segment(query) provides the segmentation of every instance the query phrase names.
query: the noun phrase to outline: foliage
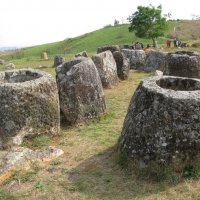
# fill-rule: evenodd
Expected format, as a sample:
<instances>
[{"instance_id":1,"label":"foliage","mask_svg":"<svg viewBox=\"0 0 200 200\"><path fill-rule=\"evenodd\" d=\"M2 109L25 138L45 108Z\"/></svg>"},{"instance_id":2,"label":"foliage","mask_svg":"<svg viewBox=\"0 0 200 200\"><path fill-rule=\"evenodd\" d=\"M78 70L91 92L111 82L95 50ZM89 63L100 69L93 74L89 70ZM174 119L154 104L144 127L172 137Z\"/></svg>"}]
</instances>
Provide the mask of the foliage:
<instances>
[{"instance_id":1,"label":"foliage","mask_svg":"<svg viewBox=\"0 0 200 200\"><path fill-rule=\"evenodd\" d=\"M129 16L128 20L130 23L129 31L132 32L134 31L136 36L142 38L146 38L154 40L160 36L163 36L167 27L167 25L166 18L162 17L161 15L162 9L161 5L156 8L153 6L151 5L146 7L144 6L139 6L137 7L138 11L137 11L130 16Z\"/></svg>"}]
</instances>

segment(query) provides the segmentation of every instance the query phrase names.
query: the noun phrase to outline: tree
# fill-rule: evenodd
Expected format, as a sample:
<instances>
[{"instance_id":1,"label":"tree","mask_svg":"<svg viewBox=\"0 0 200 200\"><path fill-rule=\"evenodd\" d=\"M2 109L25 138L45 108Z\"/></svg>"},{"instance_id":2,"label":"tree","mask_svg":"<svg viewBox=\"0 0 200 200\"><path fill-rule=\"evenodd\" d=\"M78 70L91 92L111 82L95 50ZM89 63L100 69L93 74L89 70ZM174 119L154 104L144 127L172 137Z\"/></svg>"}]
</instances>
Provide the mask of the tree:
<instances>
[{"instance_id":1,"label":"tree","mask_svg":"<svg viewBox=\"0 0 200 200\"><path fill-rule=\"evenodd\" d=\"M138 6L137 9L139 11L137 11L130 16L129 16L128 20L130 23L129 31L132 32L134 31L136 36L142 38L152 39L153 41L154 46L156 45L156 41L157 37L162 36L164 35L164 31L165 31L167 27L167 23L166 18L162 17L161 14L162 10L162 6L161 5L156 8L154 6L150 5L146 7L144 6Z\"/></svg>"}]
</instances>

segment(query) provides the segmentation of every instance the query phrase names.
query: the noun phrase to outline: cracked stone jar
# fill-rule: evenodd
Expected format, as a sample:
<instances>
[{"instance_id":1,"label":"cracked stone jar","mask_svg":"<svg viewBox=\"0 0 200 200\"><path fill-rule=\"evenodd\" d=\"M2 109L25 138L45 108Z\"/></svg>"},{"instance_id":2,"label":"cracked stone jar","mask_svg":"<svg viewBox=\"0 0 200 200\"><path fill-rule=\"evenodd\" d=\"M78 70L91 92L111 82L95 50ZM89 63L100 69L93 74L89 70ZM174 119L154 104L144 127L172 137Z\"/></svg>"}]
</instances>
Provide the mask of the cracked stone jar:
<instances>
[{"instance_id":1,"label":"cracked stone jar","mask_svg":"<svg viewBox=\"0 0 200 200\"><path fill-rule=\"evenodd\" d=\"M59 106L57 86L55 80L48 74L44 72L30 69L22 69L20 70L16 70L10 71L0 72L0 148L9 148L15 145L20 145L22 142L24 137L30 135L35 135L47 133L50 134L57 134L59 131L60 119Z\"/></svg>"},{"instance_id":2,"label":"cracked stone jar","mask_svg":"<svg viewBox=\"0 0 200 200\"><path fill-rule=\"evenodd\" d=\"M160 77L159 75L142 80L132 98L125 118L119 145L120 150L137 161L144 166L151 162L169 164L174 162L182 164L181 163L189 161L193 161L198 157L200 150L200 79L195 79L180 77L166 76Z\"/></svg>"}]
</instances>

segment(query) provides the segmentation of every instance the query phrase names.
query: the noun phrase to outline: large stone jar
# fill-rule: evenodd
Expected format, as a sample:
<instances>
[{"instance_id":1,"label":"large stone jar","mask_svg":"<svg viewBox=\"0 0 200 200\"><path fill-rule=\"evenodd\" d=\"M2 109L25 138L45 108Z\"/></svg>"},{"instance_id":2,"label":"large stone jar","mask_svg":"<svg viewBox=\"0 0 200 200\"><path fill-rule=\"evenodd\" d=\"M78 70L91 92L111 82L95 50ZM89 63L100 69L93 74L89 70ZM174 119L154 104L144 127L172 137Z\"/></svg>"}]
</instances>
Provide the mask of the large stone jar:
<instances>
[{"instance_id":1,"label":"large stone jar","mask_svg":"<svg viewBox=\"0 0 200 200\"><path fill-rule=\"evenodd\" d=\"M57 80L58 87L59 91L60 105L61 110L67 122L74 124L90 120L97 117L106 111L105 97L99 74L91 58L80 57L64 63L56 68Z\"/></svg>"},{"instance_id":2,"label":"large stone jar","mask_svg":"<svg viewBox=\"0 0 200 200\"><path fill-rule=\"evenodd\" d=\"M111 88L114 86L118 85L119 81L117 74L117 66L115 60L111 51L108 50L101 53L97 54L93 56L92 55L92 59L98 71L102 84L103 87L106 88Z\"/></svg>"},{"instance_id":3,"label":"large stone jar","mask_svg":"<svg viewBox=\"0 0 200 200\"><path fill-rule=\"evenodd\" d=\"M117 73L118 77L122 80L127 80L129 75L130 66L128 60L129 59L126 59L123 53L119 51L115 51L113 54L113 56L115 60L117 68Z\"/></svg>"},{"instance_id":4,"label":"large stone jar","mask_svg":"<svg viewBox=\"0 0 200 200\"><path fill-rule=\"evenodd\" d=\"M56 83L54 79L48 74L44 72L30 69L24 69L20 70L16 70L3 72L0 73L0 148L8 148L14 145L20 145L22 142L24 137L30 135L34 135L46 133L51 134L57 134L59 131L59 122L60 124L58 95Z\"/></svg>"},{"instance_id":5,"label":"large stone jar","mask_svg":"<svg viewBox=\"0 0 200 200\"><path fill-rule=\"evenodd\" d=\"M164 75L175 76L185 77L194 78L200 78L200 54L196 52L188 51L176 51L178 52L168 53L168 54L166 58L166 62L165 66Z\"/></svg>"},{"instance_id":6,"label":"large stone jar","mask_svg":"<svg viewBox=\"0 0 200 200\"><path fill-rule=\"evenodd\" d=\"M120 140L120 150L136 160L142 165L150 163L152 161L158 163L170 164L175 162L180 164L184 161L195 161L195 160L199 154L200 148L200 79L191 79L187 78L163 76L164 77L155 76L143 80L140 84L132 97L124 123Z\"/></svg>"},{"instance_id":7,"label":"large stone jar","mask_svg":"<svg viewBox=\"0 0 200 200\"><path fill-rule=\"evenodd\" d=\"M145 60L144 71L154 71L158 70L162 71L164 70L166 57L168 53L164 52L151 50L147 55Z\"/></svg>"},{"instance_id":8,"label":"large stone jar","mask_svg":"<svg viewBox=\"0 0 200 200\"><path fill-rule=\"evenodd\" d=\"M138 50L126 49L122 49L122 51L124 55L125 58L129 61L130 69L143 70L144 68L144 67L146 56L145 52L142 50Z\"/></svg>"}]
</instances>

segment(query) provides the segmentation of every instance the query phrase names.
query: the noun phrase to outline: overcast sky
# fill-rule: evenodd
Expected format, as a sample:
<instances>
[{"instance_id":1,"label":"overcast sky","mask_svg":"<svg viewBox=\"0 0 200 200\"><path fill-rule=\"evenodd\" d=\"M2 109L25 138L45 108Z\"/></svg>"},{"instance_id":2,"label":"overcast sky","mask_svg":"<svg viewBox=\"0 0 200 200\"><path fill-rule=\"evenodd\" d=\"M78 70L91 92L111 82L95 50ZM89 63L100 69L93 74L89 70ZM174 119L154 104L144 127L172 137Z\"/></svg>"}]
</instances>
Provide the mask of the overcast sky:
<instances>
[{"instance_id":1,"label":"overcast sky","mask_svg":"<svg viewBox=\"0 0 200 200\"><path fill-rule=\"evenodd\" d=\"M163 8L163 13L171 13L173 19L191 19L193 14L200 15L200 0L190 0L186 1L180 0L109 0L0 0L0 47L5 46L28 46L63 40L70 37L74 37L79 35L99 29L108 24L113 24L114 20L125 21L127 17L136 11L138 5L148 6L150 4L157 7L160 3Z\"/></svg>"}]
</instances>

